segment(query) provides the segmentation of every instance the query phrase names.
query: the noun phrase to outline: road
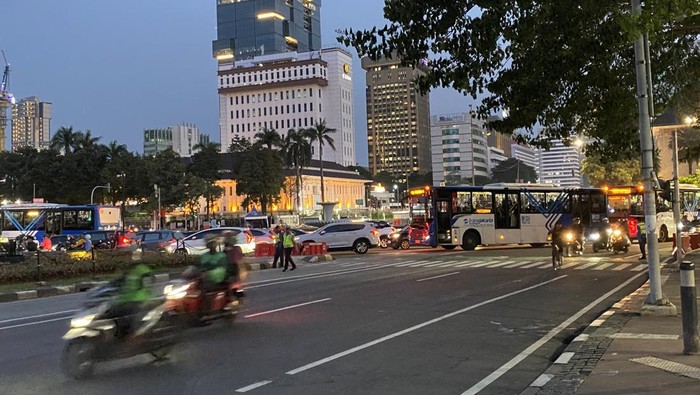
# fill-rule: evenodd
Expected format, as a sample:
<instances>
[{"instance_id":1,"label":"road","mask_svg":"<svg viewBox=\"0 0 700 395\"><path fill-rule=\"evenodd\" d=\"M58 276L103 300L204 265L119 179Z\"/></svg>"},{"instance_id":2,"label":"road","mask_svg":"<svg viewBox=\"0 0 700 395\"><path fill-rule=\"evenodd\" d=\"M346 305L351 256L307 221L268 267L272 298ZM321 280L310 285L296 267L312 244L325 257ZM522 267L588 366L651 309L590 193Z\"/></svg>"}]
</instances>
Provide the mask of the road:
<instances>
[{"instance_id":1,"label":"road","mask_svg":"<svg viewBox=\"0 0 700 395\"><path fill-rule=\"evenodd\" d=\"M646 265L637 261L637 255L588 254L583 257L567 258L563 270L555 271L550 267L547 248L491 248L470 252L415 248L408 251L372 250L368 255L340 254L335 262L320 264L300 264L297 271L268 270L250 273L246 302L238 322L231 329L220 323L190 330L170 361L156 364L144 356L102 365L93 379L81 383L62 377L58 363L63 344L61 339L70 318L85 296L80 294L0 304L0 374L2 393L15 394L112 394L135 393L204 394L215 393L306 394L353 393L376 394L479 393L490 394L519 393L549 366L566 344L603 311L647 280Z\"/></svg>"}]
</instances>

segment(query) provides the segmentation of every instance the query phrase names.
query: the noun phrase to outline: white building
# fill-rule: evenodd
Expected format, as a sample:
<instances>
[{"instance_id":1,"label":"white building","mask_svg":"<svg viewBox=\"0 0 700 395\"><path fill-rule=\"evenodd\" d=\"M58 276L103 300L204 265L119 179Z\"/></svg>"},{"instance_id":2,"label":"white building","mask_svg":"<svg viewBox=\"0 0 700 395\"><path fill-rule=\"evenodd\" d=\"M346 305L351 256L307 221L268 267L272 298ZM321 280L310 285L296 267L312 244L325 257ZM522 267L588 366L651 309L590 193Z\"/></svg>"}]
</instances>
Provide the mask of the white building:
<instances>
[{"instance_id":1,"label":"white building","mask_svg":"<svg viewBox=\"0 0 700 395\"><path fill-rule=\"evenodd\" d=\"M144 130L144 156L152 156L167 149L171 149L182 157L190 157L197 151L193 148L199 144L206 144L210 141L208 135L200 132L195 125L183 124L161 129L150 129Z\"/></svg>"},{"instance_id":2,"label":"white building","mask_svg":"<svg viewBox=\"0 0 700 395\"><path fill-rule=\"evenodd\" d=\"M535 169L539 180L539 164L538 151L535 150L527 146L515 143L511 143L511 157L519 160L525 164Z\"/></svg>"},{"instance_id":3,"label":"white building","mask_svg":"<svg viewBox=\"0 0 700 395\"><path fill-rule=\"evenodd\" d=\"M490 175L493 175L492 170L502 162L506 161L508 159L505 153L502 149L491 146L488 146L488 170Z\"/></svg>"},{"instance_id":4,"label":"white building","mask_svg":"<svg viewBox=\"0 0 700 395\"><path fill-rule=\"evenodd\" d=\"M34 96L19 100L16 104L12 106L12 134L11 143L13 151L23 147L32 147L38 150L47 149L50 145L50 124L52 116L52 104L47 102L40 102L39 98Z\"/></svg>"},{"instance_id":5,"label":"white building","mask_svg":"<svg viewBox=\"0 0 700 395\"><path fill-rule=\"evenodd\" d=\"M337 130L332 136L335 140L336 152L329 148L324 149L323 161L330 161L346 166L355 164L354 127L354 94L352 82L352 56L340 48L328 48L320 51L301 53L292 52L254 57L254 59L237 62L228 68L220 66L218 74L218 89L220 100L220 127L222 150L226 151L234 136L238 136L254 140L255 134L266 128L277 130L283 137L289 129L304 129L312 127L324 119L328 127ZM313 150L313 158L318 159L318 145Z\"/></svg>"},{"instance_id":6,"label":"white building","mask_svg":"<svg viewBox=\"0 0 700 395\"><path fill-rule=\"evenodd\" d=\"M553 140L550 150L540 150L538 154L539 160L539 171L540 183L547 183L565 187L579 187L582 185L581 174L581 168L583 155L580 149L573 145L569 146L565 146L561 140Z\"/></svg>"},{"instance_id":7,"label":"white building","mask_svg":"<svg viewBox=\"0 0 700 395\"><path fill-rule=\"evenodd\" d=\"M489 177L489 151L486 134L482 122L472 117L467 113L457 113L459 114L436 115L431 117L431 139L433 183L437 186L444 182L447 177L471 180L475 176Z\"/></svg>"}]
</instances>

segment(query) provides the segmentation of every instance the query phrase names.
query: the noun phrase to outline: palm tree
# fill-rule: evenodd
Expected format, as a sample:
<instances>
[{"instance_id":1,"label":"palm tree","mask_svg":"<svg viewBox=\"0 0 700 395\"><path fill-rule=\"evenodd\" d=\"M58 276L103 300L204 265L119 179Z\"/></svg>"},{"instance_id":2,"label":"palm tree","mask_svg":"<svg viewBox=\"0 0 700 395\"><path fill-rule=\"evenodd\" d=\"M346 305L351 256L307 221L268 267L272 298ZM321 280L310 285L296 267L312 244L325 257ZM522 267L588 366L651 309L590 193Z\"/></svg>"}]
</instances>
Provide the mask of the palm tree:
<instances>
[{"instance_id":1,"label":"palm tree","mask_svg":"<svg viewBox=\"0 0 700 395\"><path fill-rule=\"evenodd\" d=\"M256 133L254 136L261 144L266 145L268 149L272 149L272 147L281 147L283 143L282 139L280 135L276 130L272 129L265 128L260 132Z\"/></svg>"},{"instance_id":2,"label":"palm tree","mask_svg":"<svg viewBox=\"0 0 700 395\"><path fill-rule=\"evenodd\" d=\"M120 158L128 152L126 145L120 144L115 140L109 142L105 150L107 158L110 161Z\"/></svg>"},{"instance_id":3,"label":"palm tree","mask_svg":"<svg viewBox=\"0 0 700 395\"><path fill-rule=\"evenodd\" d=\"M74 150L82 149L89 150L93 150L102 138L98 136L93 136L90 130L88 130L84 133L80 132L75 133Z\"/></svg>"},{"instance_id":4,"label":"palm tree","mask_svg":"<svg viewBox=\"0 0 700 395\"><path fill-rule=\"evenodd\" d=\"M305 131L297 131L293 129L290 129L285 138L283 146L283 155L287 166L295 168L296 178L296 206L297 208L301 207L301 197L302 179L301 174L302 168L308 166L311 158L311 146Z\"/></svg>"},{"instance_id":5,"label":"palm tree","mask_svg":"<svg viewBox=\"0 0 700 395\"><path fill-rule=\"evenodd\" d=\"M55 149L65 154L69 154L74 146L77 133L73 131L72 125L69 127L60 127L51 140L50 145L52 149Z\"/></svg>"},{"instance_id":6,"label":"palm tree","mask_svg":"<svg viewBox=\"0 0 700 395\"><path fill-rule=\"evenodd\" d=\"M323 119L320 123L316 123L312 128L305 130L312 144L318 140L319 146L320 172L321 188L321 201L325 203L324 177L323 164L323 146L327 144L329 146L335 151L334 140L329 134L334 133L337 131L326 126L326 121Z\"/></svg>"}]
</instances>

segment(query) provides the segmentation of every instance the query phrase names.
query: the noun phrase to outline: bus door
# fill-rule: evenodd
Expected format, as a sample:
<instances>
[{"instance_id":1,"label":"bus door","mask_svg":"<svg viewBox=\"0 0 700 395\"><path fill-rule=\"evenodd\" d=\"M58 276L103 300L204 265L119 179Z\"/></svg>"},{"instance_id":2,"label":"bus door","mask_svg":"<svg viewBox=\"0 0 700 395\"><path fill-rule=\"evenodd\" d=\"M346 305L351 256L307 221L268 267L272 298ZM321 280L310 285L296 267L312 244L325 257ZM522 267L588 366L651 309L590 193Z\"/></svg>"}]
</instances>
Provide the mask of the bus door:
<instances>
[{"instance_id":1,"label":"bus door","mask_svg":"<svg viewBox=\"0 0 700 395\"><path fill-rule=\"evenodd\" d=\"M452 198L436 198L436 217L435 219L436 223L437 243L451 243L452 235L451 236L452 209Z\"/></svg>"},{"instance_id":2,"label":"bus door","mask_svg":"<svg viewBox=\"0 0 700 395\"><path fill-rule=\"evenodd\" d=\"M509 243L522 243L520 228L520 196L519 192L494 192L494 214L496 233L496 243L502 244Z\"/></svg>"}]
</instances>

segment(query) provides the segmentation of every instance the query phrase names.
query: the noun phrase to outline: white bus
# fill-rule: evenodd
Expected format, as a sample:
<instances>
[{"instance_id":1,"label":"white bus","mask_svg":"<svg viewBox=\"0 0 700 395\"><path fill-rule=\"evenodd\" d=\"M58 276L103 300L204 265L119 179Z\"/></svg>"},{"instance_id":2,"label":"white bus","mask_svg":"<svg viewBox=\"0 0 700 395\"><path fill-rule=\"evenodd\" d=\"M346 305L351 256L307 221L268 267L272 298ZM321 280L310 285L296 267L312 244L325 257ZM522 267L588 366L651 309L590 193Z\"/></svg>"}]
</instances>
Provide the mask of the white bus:
<instances>
[{"instance_id":1,"label":"white bus","mask_svg":"<svg viewBox=\"0 0 700 395\"><path fill-rule=\"evenodd\" d=\"M607 214L605 193L601 189L569 188L561 188L543 184L508 184L502 183L483 186L456 186L434 187L432 195L433 219L430 228L433 247L440 245L447 250L460 246L465 250L472 250L481 245L518 244L530 244L534 246L542 246L547 243L547 235L558 221L567 226L577 217L581 219L583 225L587 228L597 225Z\"/></svg>"}]
</instances>

